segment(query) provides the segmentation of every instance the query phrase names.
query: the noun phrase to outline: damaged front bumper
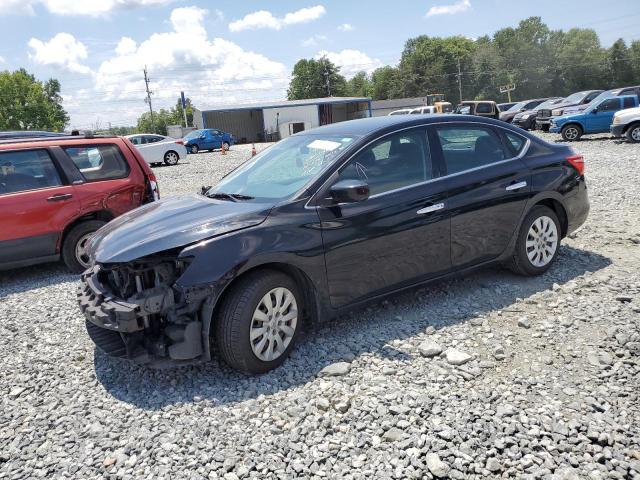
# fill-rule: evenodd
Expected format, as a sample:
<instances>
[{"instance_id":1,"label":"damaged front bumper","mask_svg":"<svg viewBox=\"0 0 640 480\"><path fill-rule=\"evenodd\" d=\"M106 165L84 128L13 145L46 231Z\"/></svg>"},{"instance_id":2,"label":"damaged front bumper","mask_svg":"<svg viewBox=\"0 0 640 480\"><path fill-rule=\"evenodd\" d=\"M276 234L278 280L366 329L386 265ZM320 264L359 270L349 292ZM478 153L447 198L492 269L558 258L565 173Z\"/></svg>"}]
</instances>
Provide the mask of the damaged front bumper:
<instances>
[{"instance_id":1,"label":"damaged front bumper","mask_svg":"<svg viewBox=\"0 0 640 480\"><path fill-rule=\"evenodd\" d=\"M191 288L186 291L176 286L175 282L187 266L181 261L161 258L121 265L97 265L83 274L77 296L79 305L86 318L86 326L90 337L99 348L112 356L127 358L142 364L192 363L209 359L209 341L208 328L203 331L202 308L205 299L213 293L212 287Z\"/></svg>"}]
</instances>

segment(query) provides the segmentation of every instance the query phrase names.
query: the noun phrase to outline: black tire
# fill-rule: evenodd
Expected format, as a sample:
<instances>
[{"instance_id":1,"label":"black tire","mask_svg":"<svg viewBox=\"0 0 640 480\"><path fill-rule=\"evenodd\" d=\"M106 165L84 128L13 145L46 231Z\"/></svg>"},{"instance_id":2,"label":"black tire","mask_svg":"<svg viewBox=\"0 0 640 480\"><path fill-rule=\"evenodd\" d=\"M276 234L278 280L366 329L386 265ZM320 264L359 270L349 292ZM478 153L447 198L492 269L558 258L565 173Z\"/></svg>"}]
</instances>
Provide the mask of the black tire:
<instances>
[{"instance_id":1,"label":"black tire","mask_svg":"<svg viewBox=\"0 0 640 480\"><path fill-rule=\"evenodd\" d=\"M190 152L193 154L197 154L199 152L199 148L198 145L192 145L190 148Z\"/></svg>"},{"instance_id":2,"label":"black tire","mask_svg":"<svg viewBox=\"0 0 640 480\"><path fill-rule=\"evenodd\" d=\"M547 124L543 124L542 126L541 124L540 130L544 132L549 132L550 126Z\"/></svg>"},{"instance_id":3,"label":"black tire","mask_svg":"<svg viewBox=\"0 0 640 480\"><path fill-rule=\"evenodd\" d=\"M88 234L92 234L105 224L106 222L98 220L89 220L81 223L73 227L65 236L62 247L62 258L68 269L73 273L81 273L86 269L88 265L81 263L81 261L76 254L76 247L80 241L85 241Z\"/></svg>"},{"instance_id":4,"label":"black tire","mask_svg":"<svg viewBox=\"0 0 640 480\"><path fill-rule=\"evenodd\" d=\"M546 206L538 205L533 208L527 215L522 223L512 256L507 263L507 267L515 273L526 276L531 276L540 275L548 270L557 258L560 247L561 239L561 225L555 212ZM555 225L558 238L557 245L552 257L545 266L536 266L528 259L526 242L529 232L534 222L539 218L544 216L551 219Z\"/></svg>"},{"instance_id":5,"label":"black tire","mask_svg":"<svg viewBox=\"0 0 640 480\"><path fill-rule=\"evenodd\" d=\"M578 141L581 137L583 133L582 129L579 125L575 124L568 124L562 127L561 132L562 138L566 141Z\"/></svg>"},{"instance_id":6,"label":"black tire","mask_svg":"<svg viewBox=\"0 0 640 480\"><path fill-rule=\"evenodd\" d=\"M163 162L164 160L165 165L169 166L176 165L179 161L179 156L177 152L173 151L167 151L164 156Z\"/></svg>"},{"instance_id":7,"label":"black tire","mask_svg":"<svg viewBox=\"0 0 640 480\"><path fill-rule=\"evenodd\" d=\"M277 368L287 358L299 337L302 326L303 298L297 285L291 278L283 273L272 270L261 270L240 279L223 298L221 306L214 321L215 343L221 359L231 367L242 372L253 374L261 374ZM250 333L254 312L265 295L273 289L283 286L292 292L297 304L298 315L296 327L292 339L281 355L272 361L264 361L257 357L252 348L250 338Z\"/></svg>"},{"instance_id":8,"label":"black tire","mask_svg":"<svg viewBox=\"0 0 640 480\"><path fill-rule=\"evenodd\" d=\"M636 123L632 125L627 129L626 133L626 137L629 142L634 143L639 143L640 141L640 123Z\"/></svg>"}]
</instances>

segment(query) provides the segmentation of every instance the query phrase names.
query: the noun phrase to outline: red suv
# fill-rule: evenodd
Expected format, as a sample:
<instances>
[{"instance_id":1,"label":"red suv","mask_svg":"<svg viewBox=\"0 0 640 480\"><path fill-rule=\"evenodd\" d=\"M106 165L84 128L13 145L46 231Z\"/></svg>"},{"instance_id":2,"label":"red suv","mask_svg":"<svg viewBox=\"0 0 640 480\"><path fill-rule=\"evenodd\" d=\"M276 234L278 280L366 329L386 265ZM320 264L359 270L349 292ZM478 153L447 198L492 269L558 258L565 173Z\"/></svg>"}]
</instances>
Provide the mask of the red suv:
<instances>
[{"instance_id":1,"label":"red suv","mask_svg":"<svg viewBox=\"0 0 640 480\"><path fill-rule=\"evenodd\" d=\"M62 259L72 272L81 272L89 265L86 247L88 240L95 231L112 219L143 204L156 200L159 196L156 178L140 154L128 140L119 137L67 136L63 137L0 140L0 270L14 268Z\"/></svg>"}]
</instances>

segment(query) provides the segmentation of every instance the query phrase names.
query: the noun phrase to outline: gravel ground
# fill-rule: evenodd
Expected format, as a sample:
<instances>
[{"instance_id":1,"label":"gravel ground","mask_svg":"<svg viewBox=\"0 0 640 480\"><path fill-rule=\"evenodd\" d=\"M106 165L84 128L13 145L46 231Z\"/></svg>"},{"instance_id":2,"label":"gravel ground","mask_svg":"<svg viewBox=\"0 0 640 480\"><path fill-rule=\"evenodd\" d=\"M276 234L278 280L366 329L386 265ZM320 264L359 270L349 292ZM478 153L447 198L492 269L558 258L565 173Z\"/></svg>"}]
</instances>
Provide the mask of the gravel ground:
<instances>
[{"instance_id":1,"label":"gravel ground","mask_svg":"<svg viewBox=\"0 0 640 480\"><path fill-rule=\"evenodd\" d=\"M578 235L565 241L557 264L541 278L521 278L494 267L461 279L438 283L390 299L328 324L311 327L290 360L276 371L256 378L240 375L215 362L205 366L158 371L137 367L97 353L86 334L75 300L76 278L54 265L0 273L0 393L0 478L225 478L313 478L366 479L451 478L640 479L640 147L600 136L577 143L574 148L585 155L592 208L590 218ZM224 158L218 153L193 155L177 166L157 168L162 195L194 191L211 183L250 155L248 147L236 147Z\"/></svg>"}]
</instances>

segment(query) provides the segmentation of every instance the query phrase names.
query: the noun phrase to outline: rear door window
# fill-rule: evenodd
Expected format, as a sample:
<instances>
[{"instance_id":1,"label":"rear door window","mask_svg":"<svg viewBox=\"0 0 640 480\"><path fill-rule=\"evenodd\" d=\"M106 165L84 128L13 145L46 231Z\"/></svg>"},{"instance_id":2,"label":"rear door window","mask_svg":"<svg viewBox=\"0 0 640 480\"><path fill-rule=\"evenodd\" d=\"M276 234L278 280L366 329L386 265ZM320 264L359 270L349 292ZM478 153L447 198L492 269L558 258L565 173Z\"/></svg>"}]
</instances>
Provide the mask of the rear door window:
<instances>
[{"instance_id":1,"label":"rear door window","mask_svg":"<svg viewBox=\"0 0 640 480\"><path fill-rule=\"evenodd\" d=\"M442 148L442 152L448 175L458 173L477 168L504 160L512 156L505 149L499 136L492 128L474 125L438 125L435 128Z\"/></svg>"},{"instance_id":2,"label":"rear door window","mask_svg":"<svg viewBox=\"0 0 640 480\"><path fill-rule=\"evenodd\" d=\"M476 113L492 113L492 105L487 103L478 103L476 106Z\"/></svg>"},{"instance_id":3,"label":"rear door window","mask_svg":"<svg viewBox=\"0 0 640 480\"><path fill-rule=\"evenodd\" d=\"M58 186L62 186L62 182L57 170L49 154L46 150L40 149L38 150L32 150L0 153L0 195L19 192Z\"/></svg>"},{"instance_id":4,"label":"rear door window","mask_svg":"<svg viewBox=\"0 0 640 480\"><path fill-rule=\"evenodd\" d=\"M87 145L89 146L65 147L64 149L87 181L94 181L118 179L127 177L129 173L129 166L118 147L114 145Z\"/></svg>"}]
</instances>

